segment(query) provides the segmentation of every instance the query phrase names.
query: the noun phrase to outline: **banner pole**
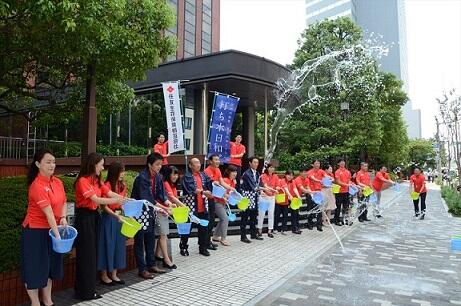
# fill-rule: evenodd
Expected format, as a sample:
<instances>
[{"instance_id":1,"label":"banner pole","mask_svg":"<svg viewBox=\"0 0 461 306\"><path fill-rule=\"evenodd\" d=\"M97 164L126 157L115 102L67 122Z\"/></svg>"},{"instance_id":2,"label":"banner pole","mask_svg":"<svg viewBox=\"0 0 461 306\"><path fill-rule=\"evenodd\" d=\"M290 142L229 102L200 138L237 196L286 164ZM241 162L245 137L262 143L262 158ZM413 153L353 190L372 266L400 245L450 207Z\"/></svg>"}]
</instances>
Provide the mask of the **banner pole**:
<instances>
[{"instance_id":1,"label":"banner pole","mask_svg":"<svg viewBox=\"0 0 461 306\"><path fill-rule=\"evenodd\" d=\"M181 94L181 84L179 79L178 81L178 87L180 95L180 102L182 113L182 121L181 119L183 134L184 151L185 167L185 171L187 174L188 170L188 163L187 150L185 134L185 127L186 111L185 102L183 102L183 98Z\"/></svg>"},{"instance_id":2,"label":"banner pole","mask_svg":"<svg viewBox=\"0 0 461 306\"><path fill-rule=\"evenodd\" d=\"M208 155L209 148L210 142L211 128L212 128L211 124L213 119L213 114L215 111L215 107L216 99L219 94L219 93L215 91L214 93L214 95L215 93L213 102L212 111L210 117L208 133L207 142L207 150L204 159L204 167L205 169L205 165Z\"/></svg>"}]
</instances>

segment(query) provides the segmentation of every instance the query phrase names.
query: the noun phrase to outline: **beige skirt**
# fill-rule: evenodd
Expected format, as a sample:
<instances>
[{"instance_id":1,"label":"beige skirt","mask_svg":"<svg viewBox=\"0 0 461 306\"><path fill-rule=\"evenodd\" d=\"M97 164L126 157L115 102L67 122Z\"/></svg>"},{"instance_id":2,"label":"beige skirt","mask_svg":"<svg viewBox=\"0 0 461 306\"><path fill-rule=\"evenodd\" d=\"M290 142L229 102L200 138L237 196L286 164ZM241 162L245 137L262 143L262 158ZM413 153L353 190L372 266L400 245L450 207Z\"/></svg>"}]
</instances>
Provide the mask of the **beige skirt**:
<instances>
[{"instance_id":1,"label":"beige skirt","mask_svg":"<svg viewBox=\"0 0 461 306\"><path fill-rule=\"evenodd\" d=\"M336 204L335 197L331 189L332 188L322 188L322 193L324 197L326 205L326 210L332 210L336 209Z\"/></svg>"}]
</instances>

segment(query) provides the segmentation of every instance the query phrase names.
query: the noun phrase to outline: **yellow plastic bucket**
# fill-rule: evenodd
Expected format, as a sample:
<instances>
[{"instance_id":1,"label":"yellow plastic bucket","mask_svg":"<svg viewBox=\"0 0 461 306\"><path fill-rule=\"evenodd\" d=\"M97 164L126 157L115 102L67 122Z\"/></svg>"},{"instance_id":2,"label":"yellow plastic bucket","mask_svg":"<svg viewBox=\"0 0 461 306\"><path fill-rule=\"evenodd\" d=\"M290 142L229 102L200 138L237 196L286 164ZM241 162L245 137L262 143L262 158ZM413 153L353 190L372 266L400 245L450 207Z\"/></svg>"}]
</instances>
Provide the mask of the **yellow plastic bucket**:
<instances>
[{"instance_id":1,"label":"yellow plastic bucket","mask_svg":"<svg viewBox=\"0 0 461 306\"><path fill-rule=\"evenodd\" d=\"M132 218L124 218L124 220L121 229L121 233L125 236L129 238L133 238L137 232L141 229L142 225L134 219Z\"/></svg>"},{"instance_id":2,"label":"yellow plastic bucket","mask_svg":"<svg viewBox=\"0 0 461 306\"><path fill-rule=\"evenodd\" d=\"M176 224L181 223L186 223L188 222L189 214L190 210L189 207L175 207L177 208L173 208L172 212L173 214L173 218Z\"/></svg>"},{"instance_id":3,"label":"yellow plastic bucket","mask_svg":"<svg viewBox=\"0 0 461 306\"><path fill-rule=\"evenodd\" d=\"M332 187L332 192L335 193L339 193L340 191L341 186L336 184L333 184Z\"/></svg>"},{"instance_id":4,"label":"yellow plastic bucket","mask_svg":"<svg viewBox=\"0 0 461 306\"><path fill-rule=\"evenodd\" d=\"M419 199L419 195L421 195L417 192L414 191L410 193L412 194L410 195L412 200L417 200Z\"/></svg>"},{"instance_id":5,"label":"yellow plastic bucket","mask_svg":"<svg viewBox=\"0 0 461 306\"><path fill-rule=\"evenodd\" d=\"M291 200L290 207L290 208L294 210L298 210L302 205L302 200L298 198L294 198Z\"/></svg>"},{"instance_id":6,"label":"yellow plastic bucket","mask_svg":"<svg viewBox=\"0 0 461 306\"><path fill-rule=\"evenodd\" d=\"M366 186L363 191L363 195L367 197L371 195L374 192L372 188L368 186Z\"/></svg>"},{"instance_id":7,"label":"yellow plastic bucket","mask_svg":"<svg viewBox=\"0 0 461 306\"><path fill-rule=\"evenodd\" d=\"M285 203L285 199L286 195L283 193L279 194L276 194L275 197L275 202L279 204L281 204Z\"/></svg>"},{"instance_id":8,"label":"yellow plastic bucket","mask_svg":"<svg viewBox=\"0 0 461 306\"><path fill-rule=\"evenodd\" d=\"M239 210L244 211L248 208L250 203L249 198L245 197L244 196L240 202L239 202L237 206L238 206Z\"/></svg>"}]
</instances>

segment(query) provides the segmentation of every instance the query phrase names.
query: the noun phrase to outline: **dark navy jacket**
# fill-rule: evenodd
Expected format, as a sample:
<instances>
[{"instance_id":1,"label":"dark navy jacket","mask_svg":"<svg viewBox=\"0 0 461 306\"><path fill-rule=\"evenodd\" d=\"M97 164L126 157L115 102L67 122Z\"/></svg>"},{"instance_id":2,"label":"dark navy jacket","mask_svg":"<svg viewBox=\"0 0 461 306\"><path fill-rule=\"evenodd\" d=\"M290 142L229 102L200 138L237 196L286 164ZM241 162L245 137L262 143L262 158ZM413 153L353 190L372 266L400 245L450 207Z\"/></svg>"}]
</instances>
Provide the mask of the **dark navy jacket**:
<instances>
[{"instance_id":1,"label":"dark navy jacket","mask_svg":"<svg viewBox=\"0 0 461 306\"><path fill-rule=\"evenodd\" d=\"M256 171L256 181L255 179L251 168L249 168L243 173L242 178L241 190L244 191L249 191L256 192L258 187L259 187L260 181L260 176L259 172Z\"/></svg>"},{"instance_id":2,"label":"dark navy jacket","mask_svg":"<svg viewBox=\"0 0 461 306\"><path fill-rule=\"evenodd\" d=\"M192 211L197 211L197 197L202 195L199 195L196 194L197 185L192 172L188 171L184 175L182 183L182 187L183 193L185 197L184 200L186 205L190 207ZM201 178L202 180L203 190L207 190L212 191L212 182L209 176L207 176L204 172L200 172Z\"/></svg>"}]
</instances>

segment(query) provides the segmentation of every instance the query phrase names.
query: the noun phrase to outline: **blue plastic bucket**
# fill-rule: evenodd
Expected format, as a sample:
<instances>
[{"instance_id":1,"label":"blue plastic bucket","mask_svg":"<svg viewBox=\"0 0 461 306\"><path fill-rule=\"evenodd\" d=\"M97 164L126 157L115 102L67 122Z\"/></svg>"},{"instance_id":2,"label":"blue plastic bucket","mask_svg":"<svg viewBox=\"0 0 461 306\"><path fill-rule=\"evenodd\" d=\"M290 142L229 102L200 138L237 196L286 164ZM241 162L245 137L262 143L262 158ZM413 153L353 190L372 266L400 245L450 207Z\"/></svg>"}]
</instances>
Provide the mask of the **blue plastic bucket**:
<instances>
[{"instance_id":1,"label":"blue plastic bucket","mask_svg":"<svg viewBox=\"0 0 461 306\"><path fill-rule=\"evenodd\" d=\"M67 226L67 228L66 228L62 226L58 226L58 230L61 237L61 239L56 239L51 229L49 230L49 234L52 240L52 242L53 250L57 253L67 253L71 251L72 249L73 243L78 234L77 230L73 227L71 226Z\"/></svg>"},{"instance_id":2,"label":"blue plastic bucket","mask_svg":"<svg viewBox=\"0 0 461 306\"><path fill-rule=\"evenodd\" d=\"M258 207L259 211L260 211L264 212L268 210L270 205L272 201L272 199L268 197L262 197L262 196L258 198Z\"/></svg>"},{"instance_id":3,"label":"blue plastic bucket","mask_svg":"<svg viewBox=\"0 0 461 306\"><path fill-rule=\"evenodd\" d=\"M233 191L229 194L228 203L233 206L237 206L239 202L240 202L243 197L241 194L235 191Z\"/></svg>"},{"instance_id":4,"label":"blue plastic bucket","mask_svg":"<svg viewBox=\"0 0 461 306\"><path fill-rule=\"evenodd\" d=\"M369 202L374 203L376 203L378 199L376 193L372 193L369 198Z\"/></svg>"},{"instance_id":5,"label":"blue plastic bucket","mask_svg":"<svg viewBox=\"0 0 461 306\"><path fill-rule=\"evenodd\" d=\"M457 238L452 238L451 241L451 249L455 251L461 251L461 239Z\"/></svg>"},{"instance_id":6,"label":"blue plastic bucket","mask_svg":"<svg viewBox=\"0 0 461 306\"><path fill-rule=\"evenodd\" d=\"M232 222L236 221L237 216L235 216L237 215L233 213L229 213L228 218L229 221Z\"/></svg>"},{"instance_id":7,"label":"blue plastic bucket","mask_svg":"<svg viewBox=\"0 0 461 306\"><path fill-rule=\"evenodd\" d=\"M322 185L325 187L330 187L332 186L332 182L333 182L331 178L325 177L322 180Z\"/></svg>"},{"instance_id":8,"label":"blue plastic bucket","mask_svg":"<svg viewBox=\"0 0 461 306\"><path fill-rule=\"evenodd\" d=\"M199 224L202 226L207 227L209 223L209 220L204 219L200 219Z\"/></svg>"},{"instance_id":9,"label":"blue plastic bucket","mask_svg":"<svg viewBox=\"0 0 461 306\"><path fill-rule=\"evenodd\" d=\"M144 205L145 200L133 200L125 203L123 206L124 215L127 217L133 217L138 218L140 217L142 213L142 209Z\"/></svg>"},{"instance_id":10,"label":"blue plastic bucket","mask_svg":"<svg viewBox=\"0 0 461 306\"><path fill-rule=\"evenodd\" d=\"M186 235L190 234L191 228L191 223L179 223L175 224L177 225L178 234L181 235Z\"/></svg>"},{"instance_id":11,"label":"blue plastic bucket","mask_svg":"<svg viewBox=\"0 0 461 306\"><path fill-rule=\"evenodd\" d=\"M349 186L349 191L348 189L349 194L353 196L358 192L358 188L354 185L350 185L352 186Z\"/></svg>"},{"instance_id":12,"label":"blue plastic bucket","mask_svg":"<svg viewBox=\"0 0 461 306\"><path fill-rule=\"evenodd\" d=\"M322 193L320 192L316 192L312 195L312 199L315 204L320 205L323 203L324 198Z\"/></svg>"},{"instance_id":13,"label":"blue plastic bucket","mask_svg":"<svg viewBox=\"0 0 461 306\"><path fill-rule=\"evenodd\" d=\"M212 193L213 196L217 198L223 198L226 191L227 190L223 187L219 185L215 184L213 184Z\"/></svg>"}]
</instances>

